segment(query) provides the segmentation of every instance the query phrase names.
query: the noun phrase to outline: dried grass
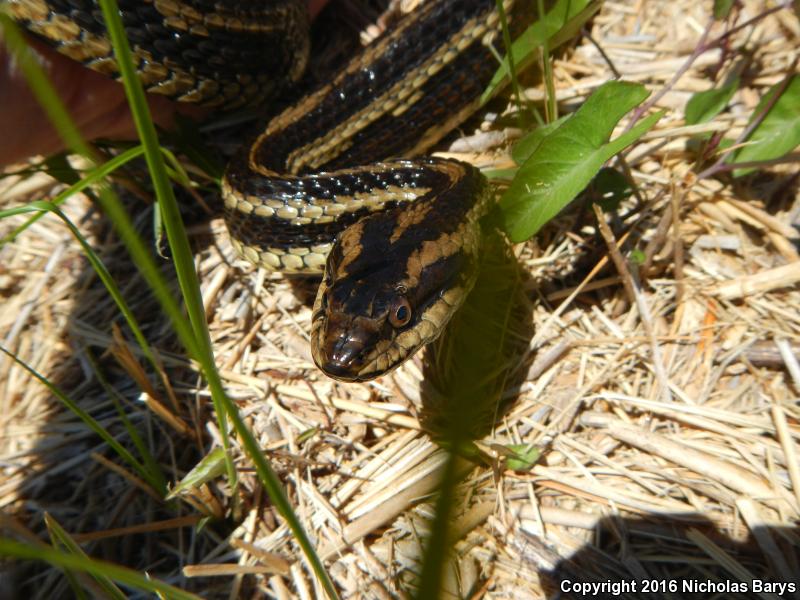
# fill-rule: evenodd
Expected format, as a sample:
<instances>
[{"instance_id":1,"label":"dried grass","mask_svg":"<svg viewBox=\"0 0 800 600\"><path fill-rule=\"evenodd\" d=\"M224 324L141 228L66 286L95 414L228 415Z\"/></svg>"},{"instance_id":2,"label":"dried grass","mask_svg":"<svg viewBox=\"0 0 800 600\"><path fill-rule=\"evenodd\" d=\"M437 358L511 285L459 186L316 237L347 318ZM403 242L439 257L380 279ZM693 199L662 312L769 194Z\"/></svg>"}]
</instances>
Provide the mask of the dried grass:
<instances>
[{"instance_id":1,"label":"dried grass","mask_svg":"<svg viewBox=\"0 0 800 600\"><path fill-rule=\"evenodd\" d=\"M548 568L573 581L649 579L737 580L764 577L796 582L799 565L800 470L798 466L800 303L798 241L800 198L796 165L779 166L736 186L693 177L687 136L698 131L741 131L760 95L783 76L798 54L798 20L786 9L731 37L732 51L752 50L754 79L735 96L729 110L707 125L684 127L682 108L692 93L709 87L708 71L720 58L716 51L703 55L660 101L668 114L626 158L643 201L615 223L607 245L598 234L591 212L570 210L516 252L526 271L536 330L528 351L536 359L508 410L480 446L495 455L510 444L532 443L543 450L542 462L526 473L468 465L455 524L459 539L448 567L447 588L454 597L543 598L554 584ZM259 271L234 258L220 220L193 230L213 344L228 390L287 486L290 496L344 597L396 597L416 573L443 454L420 426L422 356L372 384L342 386L314 370L308 347L310 311L294 283ZM296 547L245 463L241 461L240 518L192 531L198 512L224 517L233 509L229 489L220 482L205 487L180 507L162 507L132 475L111 467L101 444L21 369L3 357L0 361L0 504L4 529L26 540L41 535L44 510L86 543L87 552L174 579L210 597L237 597L261 591L277 598L318 596ZM108 326L119 317L66 229L46 218L0 252L1 343L59 385L117 434L125 435L86 355L90 348L172 479L178 480L218 441L208 395L194 368L176 353L175 339L108 227L86 198L73 198L65 208L109 264L164 362L175 398L136 385L141 376ZM709 2L630 2L606 2L590 33L624 77L657 89L671 79L692 51L709 17ZM554 61L558 99L574 106L613 74L597 48L586 39ZM60 189L51 179L39 176L0 181L5 206ZM648 278L639 284L607 258L624 236L625 247L645 250ZM508 165L504 152L478 147L486 138L477 131L447 153L481 164ZM41 568L30 586L42 598L66 593L58 573ZM758 12L761 2L745 1L740 21ZM0 223L0 235L19 223L9 218ZM505 141L519 133L500 129Z\"/></svg>"}]
</instances>

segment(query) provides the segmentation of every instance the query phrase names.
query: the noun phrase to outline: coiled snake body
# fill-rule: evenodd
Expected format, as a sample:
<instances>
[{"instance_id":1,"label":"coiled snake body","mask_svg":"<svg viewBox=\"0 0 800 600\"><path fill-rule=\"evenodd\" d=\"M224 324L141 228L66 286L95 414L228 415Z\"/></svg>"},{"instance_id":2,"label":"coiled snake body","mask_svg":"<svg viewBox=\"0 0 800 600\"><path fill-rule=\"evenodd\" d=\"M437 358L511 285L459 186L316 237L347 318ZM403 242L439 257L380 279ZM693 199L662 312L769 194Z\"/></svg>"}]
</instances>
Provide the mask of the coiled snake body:
<instances>
[{"instance_id":1,"label":"coiled snake body","mask_svg":"<svg viewBox=\"0 0 800 600\"><path fill-rule=\"evenodd\" d=\"M348 381L369 379L390 371L439 334L474 284L481 237L479 221L489 208L490 194L484 177L474 168L458 161L432 158L399 159L421 155L472 113L498 63L494 55L503 50L496 0L428 0L349 62L332 80L271 121L264 132L229 163L222 185L225 218L235 247L242 256L263 267L294 273L325 272L313 310L312 351L316 364L329 376ZM124 0L118 1L145 89L187 101L226 106L263 102L300 77L307 61L309 43L305 8L296 1ZM11 0L10 13L32 33L49 41L65 54L113 77L118 73L98 6L91 0ZM508 0L503 4L513 26L524 20L521 0Z\"/></svg>"}]
</instances>

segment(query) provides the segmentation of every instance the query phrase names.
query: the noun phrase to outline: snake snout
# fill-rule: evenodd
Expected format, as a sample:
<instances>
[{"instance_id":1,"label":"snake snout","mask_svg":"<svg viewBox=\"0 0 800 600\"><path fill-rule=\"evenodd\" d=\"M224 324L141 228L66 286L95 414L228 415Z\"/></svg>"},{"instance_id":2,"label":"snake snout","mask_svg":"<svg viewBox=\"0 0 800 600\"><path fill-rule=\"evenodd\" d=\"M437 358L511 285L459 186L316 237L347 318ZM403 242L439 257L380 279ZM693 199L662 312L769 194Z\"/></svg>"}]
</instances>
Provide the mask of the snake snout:
<instances>
[{"instance_id":1,"label":"snake snout","mask_svg":"<svg viewBox=\"0 0 800 600\"><path fill-rule=\"evenodd\" d=\"M314 357L318 367L325 373L334 378L346 381L356 381L362 379L361 373L371 355L377 336L376 328L372 320L364 317L358 317L351 319L342 319L330 318Z\"/></svg>"}]
</instances>

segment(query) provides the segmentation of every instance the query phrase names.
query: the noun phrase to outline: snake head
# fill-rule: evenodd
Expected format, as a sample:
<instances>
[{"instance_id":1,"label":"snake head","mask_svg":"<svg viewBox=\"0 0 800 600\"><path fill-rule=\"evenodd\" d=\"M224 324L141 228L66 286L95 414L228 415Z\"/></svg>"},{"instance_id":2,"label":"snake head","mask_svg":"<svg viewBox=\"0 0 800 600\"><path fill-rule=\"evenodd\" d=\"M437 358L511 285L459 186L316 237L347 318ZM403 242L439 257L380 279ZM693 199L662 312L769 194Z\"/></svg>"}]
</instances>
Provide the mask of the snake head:
<instances>
[{"instance_id":1,"label":"snake head","mask_svg":"<svg viewBox=\"0 0 800 600\"><path fill-rule=\"evenodd\" d=\"M396 220L382 215L364 219L342 232L327 260L325 278L318 291L314 309L311 340L313 358L319 368L333 378L346 381L364 381L380 376L395 368L423 346L435 339L463 300L474 282L474 253L468 252L469 244L441 244L440 233L418 234L432 239L392 239L392 232L396 230Z\"/></svg>"},{"instance_id":2,"label":"snake head","mask_svg":"<svg viewBox=\"0 0 800 600\"><path fill-rule=\"evenodd\" d=\"M333 286L319 291L315 314L312 348L314 359L319 368L331 377L346 381L363 381L379 376L403 361L408 353L391 360L397 354L393 347L398 334L411 321L413 310L402 288L396 290L388 289L383 286L367 291L368 282L361 281L351 288L355 291L355 296L350 296L346 286Z\"/></svg>"}]
</instances>

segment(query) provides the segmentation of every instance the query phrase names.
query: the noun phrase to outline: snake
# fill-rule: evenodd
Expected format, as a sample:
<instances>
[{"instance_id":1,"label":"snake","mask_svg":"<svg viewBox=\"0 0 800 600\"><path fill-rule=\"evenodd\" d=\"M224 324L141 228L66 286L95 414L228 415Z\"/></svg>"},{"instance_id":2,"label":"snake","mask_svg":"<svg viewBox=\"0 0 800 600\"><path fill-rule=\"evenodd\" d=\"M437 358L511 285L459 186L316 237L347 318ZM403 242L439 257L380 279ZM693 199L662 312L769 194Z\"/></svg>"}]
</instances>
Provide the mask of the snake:
<instances>
[{"instance_id":1,"label":"snake","mask_svg":"<svg viewBox=\"0 0 800 600\"><path fill-rule=\"evenodd\" d=\"M530 7L517 0L427 0L359 52L334 75L279 114L229 161L221 185L221 207L235 252L257 266L290 274L322 274L312 313L311 350L315 364L328 376L343 381L366 381L390 372L439 335L475 284L480 260L483 223L494 197L486 179L475 167L457 160L423 156L433 146L475 112L505 49L501 27L505 15L513 34L525 23ZM147 91L209 106L229 108L267 103L295 85L304 74L309 54L309 16L300 0L117 0L140 80ZM84 65L115 78L120 76L100 10L95 0L10 0L7 10L32 34Z\"/></svg>"}]
</instances>

